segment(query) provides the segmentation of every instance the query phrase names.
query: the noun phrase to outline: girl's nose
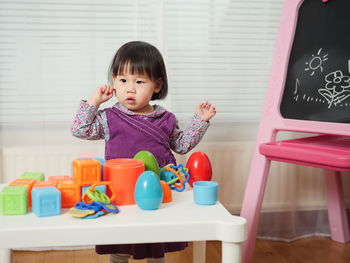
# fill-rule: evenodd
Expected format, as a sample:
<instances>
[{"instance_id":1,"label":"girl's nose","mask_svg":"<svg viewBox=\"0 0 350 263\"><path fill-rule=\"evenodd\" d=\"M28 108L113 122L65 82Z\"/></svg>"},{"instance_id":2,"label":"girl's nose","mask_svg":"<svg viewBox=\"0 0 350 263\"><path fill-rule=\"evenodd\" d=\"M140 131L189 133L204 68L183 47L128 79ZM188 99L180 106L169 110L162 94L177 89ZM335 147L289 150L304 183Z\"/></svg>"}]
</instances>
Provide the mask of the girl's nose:
<instances>
[{"instance_id":1,"label":"girl's nose","mask_svg":"<svg viewBox=\"0 0 350 263\"><path fill-rule=\"evenodd\" d=\"M134 93L135 91L135 87L134 83L129 82L127 88L127 92L130 93Z\"/></svg>"}]
</instances>

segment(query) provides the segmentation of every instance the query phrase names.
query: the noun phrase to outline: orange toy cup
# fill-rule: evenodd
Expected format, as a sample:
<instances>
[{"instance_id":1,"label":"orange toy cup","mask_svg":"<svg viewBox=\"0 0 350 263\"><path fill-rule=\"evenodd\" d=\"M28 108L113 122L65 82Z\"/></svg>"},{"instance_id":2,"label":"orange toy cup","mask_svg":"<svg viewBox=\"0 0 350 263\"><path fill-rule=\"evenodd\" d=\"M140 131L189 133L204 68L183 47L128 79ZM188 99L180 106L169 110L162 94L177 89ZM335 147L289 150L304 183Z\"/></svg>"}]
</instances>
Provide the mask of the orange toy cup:
<instances>
[{"instance_id":1,"label":"orange toy cup","mask_svg":"<svg viewBox=\"0 0 350 263\"><path fill-rule=\"evenodd\" d=\"M114 189L116 197L112 202L116 205L132 205L136 204L134 197L134 191L137 179L145 170L143 162L141 160L133 159L112 159L106 161L103 166L103 181L110 181L113 189ZM112 194L107 191L107 195Z\"/></svg>"}]
</instances>

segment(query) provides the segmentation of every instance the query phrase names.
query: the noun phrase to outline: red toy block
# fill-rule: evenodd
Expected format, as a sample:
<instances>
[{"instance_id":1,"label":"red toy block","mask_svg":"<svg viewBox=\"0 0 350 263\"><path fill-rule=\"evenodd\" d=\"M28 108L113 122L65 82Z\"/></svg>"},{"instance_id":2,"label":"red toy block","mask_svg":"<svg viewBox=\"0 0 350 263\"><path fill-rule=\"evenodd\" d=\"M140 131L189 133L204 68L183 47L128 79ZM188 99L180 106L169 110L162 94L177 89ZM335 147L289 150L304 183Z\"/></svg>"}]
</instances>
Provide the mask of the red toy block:
<instances>
[{"instance_id":1,"label":"red toy block","mask_svg":"<svg viewBox=\"0 0 350 263\"><path fill-rule=\"evenodd\" d=\"M32 189L46 187L56 187L57 183L53 181L39 181L35 182L32 188Z\"/></svg>"},{"instance_id":2,"label":"red toy block","mask_svg":"<svg viewBox=\"0 0 350 263\"><path fill-rule=\"evenodd\" d=\"M77 159L73 160L72 167L72 178L75 183L80 186L88 186L92 185L101 181L101 166L100 162L96 160L91 158L92 159Z\"/></svg>"},{"instance_id":3,"label":"red toy block","mask_svg":"<svg viewBox=\"0 0 350 263\"><path fill-rule=\"evenodd\" d=\"M31 207L31 191L35 182L37 182L36 180L30 179L17 179L13 181L8 185L11 186L26 186L28 191L28 208Z\"/></svg>"},{"instance_id":4,"label":"red toy block","mask_svg":"<svg viewBox=\"0 0 350 263\"><path fill-rule=\"evenodd\" d=\"M48 176L48 181L51 182L52 182L56 185L53 187L56 187L59 181L66 180L71 180L70 177L71 176L50 176L49 178Z\"/></svg>"},{"instance_id":5,"label":"red toy block","mask_svg":"<svg viewBox=\"0 0 350 263\"><path fill-rule=\"evenodd\" d=\"M77 203L81 201L81 187L80 187L75 183L71 180L62 180L58 182L57 187L60 190L61 194L61 207L64 208L70 208L74 206Z\"/></svg>"}]
</instances>

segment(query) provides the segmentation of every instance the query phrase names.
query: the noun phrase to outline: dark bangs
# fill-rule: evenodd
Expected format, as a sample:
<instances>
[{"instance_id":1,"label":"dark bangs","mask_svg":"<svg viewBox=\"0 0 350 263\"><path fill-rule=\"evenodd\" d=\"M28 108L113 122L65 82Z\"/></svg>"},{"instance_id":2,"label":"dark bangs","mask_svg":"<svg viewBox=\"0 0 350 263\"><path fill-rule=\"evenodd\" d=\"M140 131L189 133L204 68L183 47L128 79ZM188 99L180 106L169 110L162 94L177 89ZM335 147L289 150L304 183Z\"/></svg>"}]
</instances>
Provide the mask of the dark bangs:
<instances>
[{"instance_id":1,"label":"dark bangs","mask_svg":"<svg viewBox=\"0 0 350 263\"><path fill-rule=\"evenodd\" d=\"M160 77L163 81L163 85L159 93L153 93L152 100L165 98L167 94L168 87L167 80L167 76L164 62L162 57L159 51L153 46L145 42L137 41L133 41L125 44L117 51L110 66L109 73L109 80L112 84L112 75L117 76L126 73L137 74L142 75L146 75L153 81L157 81Z\"/></svg>"}]
</instances>

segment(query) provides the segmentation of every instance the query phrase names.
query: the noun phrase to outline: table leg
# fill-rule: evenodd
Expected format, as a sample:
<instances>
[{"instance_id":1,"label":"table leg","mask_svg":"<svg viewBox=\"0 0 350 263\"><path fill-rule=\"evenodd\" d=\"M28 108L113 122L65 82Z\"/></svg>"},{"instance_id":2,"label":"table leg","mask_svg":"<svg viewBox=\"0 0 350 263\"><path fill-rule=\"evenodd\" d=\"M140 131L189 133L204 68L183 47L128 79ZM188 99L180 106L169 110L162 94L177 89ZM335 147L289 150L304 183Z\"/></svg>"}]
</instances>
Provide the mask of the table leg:
<instances>
[{"instance_id":1,"label":"table leg","mask_svg":"<svg viewBox=\"0 0 350 263\"><path fill-rule=\"evenodd\" d=\"M222 263L241 263L242 251L241 247L241 243L234 243L226 242L222 242Z\"/></svg>"},{"instance_id":2,"label":"table leg","mask_svg":"<svg viewBox=\"0 0 350 263\"><path fill-rule=\"evenodd\" d=\"M193 263L205 263L206 244L206 241L197 241L193 242Z\"/></svg>"},{"instance_id":3,"label":"table leg","mask_svg":"<svg viewBox=\"0 0 350 263\"><path fill-rule=\"evenodd\" d=\"M11 249L0 248L0 262L3 263L11 263Z\"/></svg>"}]
</instances>

